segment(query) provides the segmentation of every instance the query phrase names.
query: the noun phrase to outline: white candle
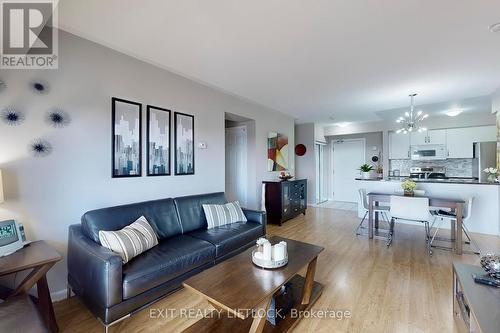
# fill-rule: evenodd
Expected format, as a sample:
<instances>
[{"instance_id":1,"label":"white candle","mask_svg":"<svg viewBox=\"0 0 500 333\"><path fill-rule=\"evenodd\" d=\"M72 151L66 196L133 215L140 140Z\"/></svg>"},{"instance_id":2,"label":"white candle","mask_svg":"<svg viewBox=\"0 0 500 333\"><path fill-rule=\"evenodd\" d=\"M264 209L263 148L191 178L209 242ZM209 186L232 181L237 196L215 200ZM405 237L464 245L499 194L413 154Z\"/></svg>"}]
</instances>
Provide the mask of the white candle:
<instances>
[{"instance_id":1,"label":"white candle","mask_svg":"<svg viewBox=\"0 0 500 333\"><path fill-rule=\"evenodd\" d=\"M270 242L266 242L262 245L263 249L263 259L266 260L270 261L272 257L272 247Z\"/></svg>"},{"instance_id":2,"label":"white candle","mask_svg":"<svg viewBox=\"0 0 500 333\"><path fill-rule=\"evenodd\" d=\"M284 252L286 256L287 253L287 243L284 241L282 241L278 244L282 244L284 248Z\"/></svg>"},{"instance_id":3,"label":"white candle","mask_svg":"<svg viewBox=\"0 0 500 333\"><path fill-rule=\"evenodd\" d=\"M280 243L273 246L273 260L278 261L283 260L285 257L285 248L283 244Z\"/></svg>"}]
</instances>

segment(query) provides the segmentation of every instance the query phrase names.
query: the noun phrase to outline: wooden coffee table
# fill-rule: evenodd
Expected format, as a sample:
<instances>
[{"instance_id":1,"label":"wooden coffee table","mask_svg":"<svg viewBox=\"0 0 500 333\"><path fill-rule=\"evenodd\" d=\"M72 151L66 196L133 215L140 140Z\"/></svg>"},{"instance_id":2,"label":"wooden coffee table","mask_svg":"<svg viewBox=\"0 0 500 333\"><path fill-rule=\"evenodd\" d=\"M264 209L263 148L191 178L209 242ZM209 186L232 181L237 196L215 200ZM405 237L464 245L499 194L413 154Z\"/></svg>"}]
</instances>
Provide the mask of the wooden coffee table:
<instances>
[{"instance_id":1,"label":"wooden coffee table","mask_svg":"<svg viewBox=\"0 0 500 333\"><path fill-rule=\"evenodd\" d=\"M279 290L281 286L290 281L294 298L294 308L298 311L309 310L319 297L323 289L322 285L314 280L317 257L324 249L323 247L279 237L273 237L269 240L274 244L283 240L287 242L289 260L287 265L281 268L272 270L259 268L252 263L251 254L253 247L238 255L200 273L186 280L183 285L194 292L203 296L218 310L222 310L224 315L206 316L188 328L183 332L233 332L250 332L254 333L267 332L289 332L298 322L300 316L291 317L288 313L275 327L266 320L266 316L252 316L251 308L257 313L263 313L269 308L273 294ZM306 278L302 277L297 273L307 265Z\"/></svg>"}]
</instances>

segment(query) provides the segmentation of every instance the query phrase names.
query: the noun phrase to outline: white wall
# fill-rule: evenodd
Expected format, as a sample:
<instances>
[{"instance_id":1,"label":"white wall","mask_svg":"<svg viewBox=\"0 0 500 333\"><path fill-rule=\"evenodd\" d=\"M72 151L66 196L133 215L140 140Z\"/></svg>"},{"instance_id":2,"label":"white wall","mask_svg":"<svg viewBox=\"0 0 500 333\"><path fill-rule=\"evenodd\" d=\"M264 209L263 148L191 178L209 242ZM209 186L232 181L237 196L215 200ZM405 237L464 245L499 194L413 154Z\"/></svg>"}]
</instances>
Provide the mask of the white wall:
<instances>
[{"instance_id":1,"label":"white wall","mask_svg":"<svg viewBox=\"0 0 500 333\"><path fill-rule=\"evenodd\" d=\"M315 181L316 177L314 144L315 138L315 128L313 123L307 123L305 124L300 124L295 126L295 134L296 144L302 144L306 146L306 154L302 156L296 156L294 153L296 166L296 179L307 179L308 193L308 204L315 204L315 186Z\"/></svg>"},{"instance_id":2,"label":"white wall","mask_svg":"<svg viewBox=\"0 0 500 333\"><path fill-rule=\"evenodd\" d=\"M0 123L0 167L3 171L6 200L0 207L0 219L14 218L25 224L28 238L32 240L45 239L66 257L68 225L80 222L81 214L91 209L146 200L224 190L225 176L224 111L236 114L255 120L255 178L250 180L253 185L249 198L256 209L260 196L260 184L263 179L275 178L276 174L267 172L267 132L275 131L289 135L290 147L294 147L294 122L292 118L264 107L218 91L107 48L61 31L59 46L59 70L2 70L1 77L9 86L0 96L0 108L11 105L25 112L26 120L21 126L10 126ZM111 96L119 97L143 103L143 126L145 126L145 104L150 104L195 115L195 144L206 141L208 150L195 149L196 174L191 176L146 177L122 179L111 179ZM46 109L55 106L62 108L71 115L72 122L67 128L52 129L43 122ZM53 144L53 153L44 158L33 158L27 151L28 142L38 137L44 137ZM52 291L60 291L66 287L66 262L64 259L49 272L49 284ZM50 94L38 95L30 91L28 85L34 78L46 80L50 85ZM294 158L290 155L290 167L294 169Z\"/></svg>"}]
</instances>

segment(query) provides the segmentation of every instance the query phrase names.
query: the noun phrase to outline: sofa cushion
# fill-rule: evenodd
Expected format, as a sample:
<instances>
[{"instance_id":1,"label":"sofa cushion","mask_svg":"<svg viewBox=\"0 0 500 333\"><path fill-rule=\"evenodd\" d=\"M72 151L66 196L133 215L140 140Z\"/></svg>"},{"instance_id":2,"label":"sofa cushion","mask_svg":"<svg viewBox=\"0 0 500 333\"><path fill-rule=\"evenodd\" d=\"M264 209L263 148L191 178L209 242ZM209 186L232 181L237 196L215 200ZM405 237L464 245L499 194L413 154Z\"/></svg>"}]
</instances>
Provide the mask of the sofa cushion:
<instances>
[{"instance_id":1,"label":"sofa cushion","mask_svg":"<svg viewBox=\"0 0 500 333\"><path fill-rule=\"evenodd\" d=\"M238 201L222 204L224 205L204 204L202 205L208 225L207 229L212 229L212 228L241 221L247 221L246 217L243 212Z\"/></svg>"},{"instance_id":2,"label":"sofa cushion","mask_svg":"<svg viewBox=\"0 0 500 333\"><path fill-rule=\"evenodd\" d=\"M223 192L216 193L197 195L175 198L174 200L178 213L181 225L182 225L183 233L187 233L194 230L207 228L207 223L202 206L204 204L225 204L226 200Z\"/></svg>"},{"instance_id":3,"label":"sofa cushion","mask_svg":"<svg viewBox=\"0 0 500 333\"><path fill-rule=\"evenodd\" d=\"M128 299L177 277L189 271L207 263L215 261L215 249L214 245L203 240L183 235L180 235L161 241L158 245L133 259L123 266L123 298Z\"/></svg>"},{"instance_id":4,"label":"sofa cushion","mask_svg":"<svg viewBox=\"0 0 500 333\"><path fill-rule=\"evenodd\" d=\"M207 241L215 245L216 249L216 257L221 257L263 236L263 225L253 222L248 221L246 222L238 222L221 226L206 230L198 230L188 233L187 235Z\"/></svg>"},{"instance_id":5,"label":"sofa cushion","mask_svg":"<svg viewBox=\"0 0 500 333\"><path fill-rule=\"evenodd\" d=\"M156 233L159 240L165 239L182 233L182 229L178 218L173 199L169 198L167 199L155 200L119 206L104 208L87 212L82 217L82 229L84 234L95 241L99 243L99 230L110 231L115 231L123 228L143 215L146 218Z\"/></svg>"},{"instance_id":6,"label":"sofa cushion","mask_svg":"<svg viewBox=\"0 0 500 333\"><path fill-rule=\"evenodd\" d=\"M153 229L144 216L142 216L134 222L120 230L116 231L99 231L99 238L101 245L109 249L118 254L122 257L123 263L126 263L133 258L155 246L158 244L158 239Z\"/></svg>"}]
</instances>

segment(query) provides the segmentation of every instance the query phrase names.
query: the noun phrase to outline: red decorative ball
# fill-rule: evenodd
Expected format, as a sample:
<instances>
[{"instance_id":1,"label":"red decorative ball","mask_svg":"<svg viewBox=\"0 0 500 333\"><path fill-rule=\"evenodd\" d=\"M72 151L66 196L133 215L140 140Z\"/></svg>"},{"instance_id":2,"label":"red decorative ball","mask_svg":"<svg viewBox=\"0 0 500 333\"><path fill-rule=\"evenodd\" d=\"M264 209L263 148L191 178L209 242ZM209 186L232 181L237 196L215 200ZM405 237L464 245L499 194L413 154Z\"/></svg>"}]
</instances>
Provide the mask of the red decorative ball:
<instances>
[{"instance_id":1,"label":"red decorative ball","mask_svg":"<svg viewBox=\"0 0 500 333\"><path fill-rule=\"evenodd\" d=\"M305 154L307 150L305 145L301 144L297 144L295 147L295 153L297 156L301 156L305 155Z\"/></svg>"}]
</instances>

